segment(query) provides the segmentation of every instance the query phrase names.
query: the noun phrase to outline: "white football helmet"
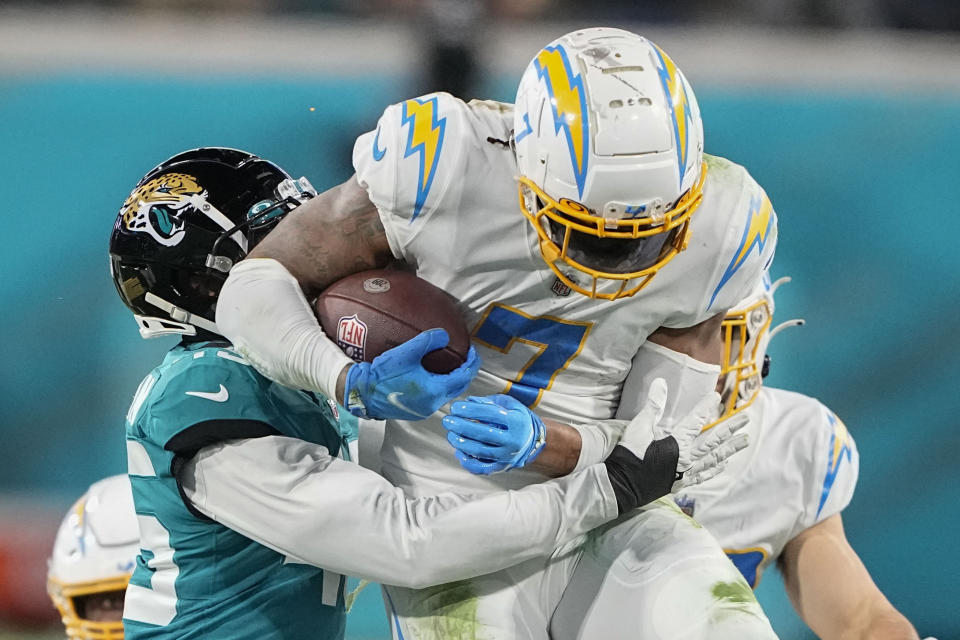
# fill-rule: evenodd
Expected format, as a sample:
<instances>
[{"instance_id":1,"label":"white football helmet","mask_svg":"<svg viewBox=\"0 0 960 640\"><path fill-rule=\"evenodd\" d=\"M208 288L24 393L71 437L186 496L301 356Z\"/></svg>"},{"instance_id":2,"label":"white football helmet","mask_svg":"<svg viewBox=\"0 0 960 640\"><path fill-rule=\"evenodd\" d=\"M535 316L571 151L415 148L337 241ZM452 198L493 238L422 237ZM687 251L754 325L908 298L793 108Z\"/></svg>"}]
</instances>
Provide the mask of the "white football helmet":
<instances>
[{"instance_id":1,"label":"white football helmet","mask_svg":"<svg viewBox=\"0 0 960 640\"><path fill-rule=\"evenodd\" d=\"M139 553L139 534L129 478L125 474L109 477L93 484L68 512L58 531L48 569L48 594L59 611L69 640L122 640L124 634L121 620L122 606L117 610L116 620L92 620L87 607L95 596L125 591Z\"/></svg>"},{"instance_id":2,"label":"white football helmet","mask_svg":"<svg viewBox=\"0 0 960 640\"><path fill-rule=\"evenodd\" d=\"M514 112L514 142L518 166L521 209L537 231L542 257L561 281L578 292L596 298L614 299L635 294L671 259L686 246L690 216L700 204L706 171L703 161L703 129L696 97L684 76L661 48L636 34L613 28L588 28L566 34L544 47L527 66L519 85Z\"/></svg>"},{"instance_id":3,"label":"white football helmet","mask_svg":"<svg viewBox=\"0 0 960 640\"><path fill-rule=\"evenodd\" d=\"M766 272L754 292L726 314L721 326L724 345L720 376L721 388L721 405L718 419L704 427L705 431L724 419L750 406L756 398L769 369L769 358L766 351L771 339L782 330L791 326L799 326L805 322L801 319L793 319L782 323L771 330L772 317L775 309L774 294L778 287L790 281L790 277L783 277L772 283Z\"/></svg>"}]
</instances>

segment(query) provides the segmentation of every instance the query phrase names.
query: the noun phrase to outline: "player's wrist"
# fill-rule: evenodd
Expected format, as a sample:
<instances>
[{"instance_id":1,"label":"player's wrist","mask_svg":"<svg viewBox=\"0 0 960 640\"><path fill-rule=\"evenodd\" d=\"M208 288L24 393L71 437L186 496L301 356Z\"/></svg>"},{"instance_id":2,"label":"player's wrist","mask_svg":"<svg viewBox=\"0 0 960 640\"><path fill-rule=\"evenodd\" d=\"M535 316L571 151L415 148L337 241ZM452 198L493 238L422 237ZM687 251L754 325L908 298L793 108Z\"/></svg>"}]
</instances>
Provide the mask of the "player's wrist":
<instances>
[{"instance_id":1,"label":"player's wrist","mask_svg":"<svg viewBox=\"0 0 960 640\"><path fill-rule=\"evenodd\" d=\"M350 370L354 365L356 363L347 363L340 371L337 377L337 380L335 384L335 400L342 406L346 407L346 395L345 390L347 377Z\"/></svg>"},{"instance_id":2,"label":"player's wrist","mask_svg":"<svg viewBox=\"0 0 960 640\"><path fill-rule=\"evenodd\" d=\"M565 424L554 420L544 419L545 431L545 445L535 458L528 461L531 469L550 477L559 477L567 475L576 470L581 456L583 440L582 433L574 426ZM593 462L600 462L599 458Z\"/></svg>"},{"instance_id":3,"label":"player's wrist","mask_svg":"<svg viewBox=\"0 0 960 640\"><path fill-rule=\"evenodd\" d=\"M529 417L531 431L530 438L527 445L523 450L513 467L522 467L528 465L538 457L545 447L547 436L547 432L546 427L543 421L538 415L528 408L524 407Z\"/></svg>"}]
</instances>

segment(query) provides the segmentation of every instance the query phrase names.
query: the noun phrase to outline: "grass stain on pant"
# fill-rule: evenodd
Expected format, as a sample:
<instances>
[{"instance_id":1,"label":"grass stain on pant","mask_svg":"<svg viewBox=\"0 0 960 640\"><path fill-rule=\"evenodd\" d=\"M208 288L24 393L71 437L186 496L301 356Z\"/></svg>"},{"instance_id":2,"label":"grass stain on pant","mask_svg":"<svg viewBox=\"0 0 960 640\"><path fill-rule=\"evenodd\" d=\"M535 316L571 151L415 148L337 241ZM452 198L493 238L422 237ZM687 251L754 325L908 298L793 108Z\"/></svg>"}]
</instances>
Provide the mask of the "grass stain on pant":
<instances>
[{"instance_id":1,"label":"grass stain on pant","mask_svg":"<svg viewBox=\"0 0 960 640\"><path fill-rule=\"evenodd\" d=\"M416 640L484 640L485 635L481 633L484 627L477 619L479 600L469 581L461 581L420 590L424 598L413 607L413 616L406 616L407 623Z\"/></svg>"}]
</instances>

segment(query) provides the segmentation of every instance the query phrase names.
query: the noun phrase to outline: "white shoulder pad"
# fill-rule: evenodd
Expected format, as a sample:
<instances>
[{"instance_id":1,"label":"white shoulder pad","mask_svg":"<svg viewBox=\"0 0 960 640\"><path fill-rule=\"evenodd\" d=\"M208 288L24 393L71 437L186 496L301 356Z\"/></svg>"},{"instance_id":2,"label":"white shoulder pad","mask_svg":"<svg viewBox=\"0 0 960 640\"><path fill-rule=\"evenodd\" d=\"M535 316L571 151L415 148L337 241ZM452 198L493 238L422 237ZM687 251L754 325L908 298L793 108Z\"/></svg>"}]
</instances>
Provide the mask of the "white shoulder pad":
<instances>
[{"instance_id":1,"label":"white shoulder pad","mask_svg":"<svg viewBox=\"0 0 960 640\"><path fill-rule=\"evenodd\" d=\"M354 147L353 162L358 182L368 193L371 200L378 208L393 252L398 258L405 259L404 249L423 222L440 210L450 187L462 173L460 169L464 148L471 131L467 123L467 106L460 100L446 93L433 93L389 106L382 115L375 130L359 136Z\"/></svg>"},{"instance_id":2,"label":"white shoulder pad","mask_svg":"<svg viewBox=\"0 0 960 640\"><path fill-rule=\"evenodd\" d=\"M714 261L712 274L706 281L708 286L703 299L704 318L732 308L753 292L763 273L773 260L777 239L777 218L767 194L743 167L720 157L704 155L709 170L703 203L704 211L694 212L691 243L711 242L714 238L720 241L715 252L711 252Z\"/></svg>"},{"instance_id":3,"label":"white shoulder pad","mask_svg":"<svg viewBox=\"0 0 960 640\"><path fill-rule=\"evenodd\" d=\"M859 455L853 439L840 419L818 400L802 394L764 386L761 392L764 396L764 404L770 409L764 416L764 429L775 429L792 443L782 450L785 465L798 465L796 471L803 480L802 514L797 519L793 535L843 510L853 497L859 471Z\"/></svg>"},{"instance_id":4,"label":"white shoulder pad","mask_svg":"<svg viewBox=\"0 0 960 640\"><path fill-rule=\"evenodd\" d=\"M815 463L810 475L810 480L812 499L809 503L806 512L810 526L842 511L851 501L855 489L859 471L859 455L854 441L843 422L824 405L817 403L820 409L821 421L817 426L818 436Z\"/></svg>"}]
</instances>

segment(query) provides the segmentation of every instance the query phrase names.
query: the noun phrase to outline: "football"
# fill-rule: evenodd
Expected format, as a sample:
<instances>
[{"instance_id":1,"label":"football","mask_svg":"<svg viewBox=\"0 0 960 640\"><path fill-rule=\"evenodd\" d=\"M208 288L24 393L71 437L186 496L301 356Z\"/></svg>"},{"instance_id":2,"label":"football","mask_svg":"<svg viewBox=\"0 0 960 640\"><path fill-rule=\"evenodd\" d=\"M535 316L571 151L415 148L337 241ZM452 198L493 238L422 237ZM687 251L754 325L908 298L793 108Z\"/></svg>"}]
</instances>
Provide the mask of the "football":
<instances>
[{"instance_id":1,"label":"football","mask_svg":"<svg viewBox=\"0 0 960 640\"><path fill-rule=\"evenodd\" d=\"M443 290L410 273L392 270L371 270L350 275L327 288L316 300L315 311L325 333L353 360L369 362L382 353L414 337L424 330L435 328L444 328L450 336L449 344L444 348L429 352L422 360L423 368L435 373L448 373L462 364L466 359L470 344L469 333L457 307L457 301Z\"/></svg>"}]
</instances>

